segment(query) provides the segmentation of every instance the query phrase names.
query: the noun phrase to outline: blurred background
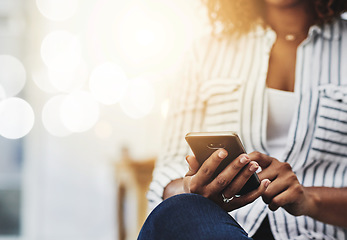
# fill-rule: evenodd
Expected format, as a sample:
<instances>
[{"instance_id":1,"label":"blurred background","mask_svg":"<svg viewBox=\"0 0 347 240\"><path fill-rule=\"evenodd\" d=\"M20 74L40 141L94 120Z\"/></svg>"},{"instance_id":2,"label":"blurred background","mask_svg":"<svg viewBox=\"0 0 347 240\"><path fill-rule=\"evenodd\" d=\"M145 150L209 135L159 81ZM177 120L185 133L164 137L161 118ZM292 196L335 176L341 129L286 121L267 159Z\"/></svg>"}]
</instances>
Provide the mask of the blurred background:
<instances>
[{"instance_id":1,"label":"blurred background","mask_svg":"<svg viewBox=\"0 0 347 240\"><path fill-rule=\"evenodd\" d=\"M144 208L143 186L139 183L146 183L159 150L162 126L167 112L170 88L175 80L175 74L183 56L193 40L209 31L205 11L198 0L0 0L0 240L18 239L23 240L94 240L135 239L142 217L138 212Z\"/></svg>"}]
</instances>

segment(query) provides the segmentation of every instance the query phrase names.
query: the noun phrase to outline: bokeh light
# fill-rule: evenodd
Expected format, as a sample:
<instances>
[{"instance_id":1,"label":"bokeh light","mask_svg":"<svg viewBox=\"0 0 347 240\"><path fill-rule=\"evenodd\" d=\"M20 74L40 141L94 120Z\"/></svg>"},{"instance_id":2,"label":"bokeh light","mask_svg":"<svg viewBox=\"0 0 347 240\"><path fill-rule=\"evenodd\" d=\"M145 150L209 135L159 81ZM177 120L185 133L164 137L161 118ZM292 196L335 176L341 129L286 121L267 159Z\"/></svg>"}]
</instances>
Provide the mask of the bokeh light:
<instances>
[{"instance_id":1,"label":"bokeh light","mask_svg":"<svg viewBox=\"0 0 347 240\"><path fill-rule=\"evenodd\" d=\"M165 99L161 104L161 114L164 120L165 118L166 120L168 113L170 105L169 100L170 99Z\"/></svg>"},{"instance_id":2,"label":"bokeh light","mask_svg":"<svg viewBox=\"0 0 347 240\"><path fill-rule=\"evenodd\" d=\"M118 36L117 40L124 52L123 53L125 57L126 57L134 63L139 63L153 57L158 55L160 51L165 49L165 44L169 41L166 41L166 35L167 31L162 23L165 20L161 17L157 18L156 13L151 14L148 10L139 4L128 9L120 19L116 28ZM160 20L162 21L155 21Z\"/></svg>"},{"instance_id":3,"label":"bokeh light","mask_svg":"<svg viewBox=\"0 0 347 240\"><path fill-rule=\"evenodd\" d=\"M86 63L82 60L80 64L74 69L66 72L51 70L48 71L49 80L52 86L56 89L61 92L69 93L73 91L81 89L85 84L87 82L88 76L88 69Z\"/></svg>"},{"instance_id":4,"label":"bokeh light","mask_svg":"<svg viewBox=\"0 0 347 240\"><path fill-rule=\"evenodd\" d=\"M49 69L61 72L69 72L75 70L78 65L79 67L81 60L81 46L80 42L77 37L70 33L61 29L60 31L54 31L48 34L44 39L41 46L41 55L42 59L45 64Z\"/></svg>"},{"instance_id":5,"label":"bokeh light","mask_svg":"<svg viewBox=\"0 0 347 240\"><path fill-rule=\"evenodd\" d=\"M155 38L155 34L151 31L147 29L141 29L136 32L136 34L137 40L140 45L144 46L144 47L149 45L154 42Z\"/></svg>"},{"instance_id":6,"label":"bokeh light","mask_svg":"<svg viewBox=\"0 0 347 240\"><path fill-rule=\"evenodd\" d=\"M43 91L47 93L57 93L58 91L52 84L49 79L49 72L47 68L41 67L40 70L34 70L32 76L32 78L37 87Z\"/></svg>"},{"instance_id":7,"label":"bokeh light","mask_svg":"<svg viewBox=\"0 0 347 240\"><path fill-rule=\"evenodd\" d=\"M134 119L142 118L150 113L154 106L155 98L155 92L153 87L149 81L143 78L138 78L133 80L132 80L128 87L125 95L122 99L120 103L122 110L130 117Z\"/></svg>"},{"instance_id":8,"label":"bokeh light","mask_svg":"<svg viewBox=\"0 0 347 240\"><path fill-rule=\"evenodd\" d=\"M14 97L3 100L0 104L0 135L6 138L11 139L17 139L23 137L29 133L32 128L34 124L34 119L35 119L33 110L31 106L24 100L20 98Z\"/></svg>"},{"instance_id":9,"label":"bokeh light","mask_svg":"<svg viewBox=\"0 0 347 240\"><path fill-rule=\"evenodd\" d=\"M122 68L116 64L109 62L107 62L100 65L93 70L91 74L89 85L91 91L96 100L102 103L108 105L116 103L121 99L125 91L127 86L126 75Z\"/></svg>"},{"instance_id":10,"label":"bokeh light","mask_svg":"<svg viewBox=\"0 0 347 240\"><path fill-rule=\"evenodd\" d=\"M189 2L166 0L147 0L113 1L102 0L96 1L87 22L86 50L88 55L97 63L116 59L122 61L122 65L127 71L130 70L135 76L149 70L152 71L174 71L178 65L183 54L191 45L194 34L198 32L198 28L192 24L192 19L196 18L195 14L188 10L193 1Z\"/></svg>"},{"instance_id":11,"label":"bokeh light","mask_svg":"<svg viewBox=\"0 0 347 240\"><path fill-rule=\"evenodd\" d=\"M78 8L79 2L78 0L36 0L36 4L38 8L42 15L51 20L56 21L61 21L66 20L72 17L76 12Z\"/></svg>"},{"instance_id":12,"label":"bokeh light","mask_svg":"<svg viewBox=\"0 0 347 240\"><path fill-rule=\"evenodd\" d=\"M61 137L67 136L72 133L63 125L61 117L61 106L66 97L66 95L58 95L53 97L48 101L47 101L43 108L42 115L42 121L45 128L50 134L54 136Z\"/></svg>"},{"instance_id":13,"label":"bokeh light","mask_svg":"<svg viewBox=\"0 0 347 240\"><path fill-rule=\"evenodd\" d=\"M25 84L26 78L26 71L22 63L16 58L10 55L0 55L0 85L2 86L5 93L6 97L12 97L18 94L23 88Z\"/></svg>"},{"instance_id":14,"label":"bokeh light","mask_svg":"<svg viewBox=\"0 0 347 240\"><path fill-rule=\"evenodd\" d=\"M88 130L95 125L99 118L99 106L90 93L85 91L75 91L67 96L63 101L61 105L61 118L64 125L67 129L73 132L83 132Z\"/></svg>"},{"instance_id":15,"label":"bokeh light","mask_svg":"<svg viewBox=\"0 0 347 240\"><path fill-rule=\"evenodd\" d=\"M96 135L99 139L104 139L102 140L109 139L112 135L113 131L113 127L112 126L108 121L102 120L95 125L95 126L94 130Z\"/></svg>"}]
</instances>

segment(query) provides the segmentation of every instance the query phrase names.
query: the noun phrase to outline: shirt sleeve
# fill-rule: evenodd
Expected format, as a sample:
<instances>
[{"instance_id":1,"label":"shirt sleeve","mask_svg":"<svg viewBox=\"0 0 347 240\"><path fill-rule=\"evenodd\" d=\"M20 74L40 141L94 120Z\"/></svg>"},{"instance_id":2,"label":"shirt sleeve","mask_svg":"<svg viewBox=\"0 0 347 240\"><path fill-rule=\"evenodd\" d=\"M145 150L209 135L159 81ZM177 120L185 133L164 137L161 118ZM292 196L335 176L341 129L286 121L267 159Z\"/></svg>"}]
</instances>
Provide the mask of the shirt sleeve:
<instances>
[{"instance_id":1,"label":"shirt sleeve","mask_svg":"<svg viewBox=\"0 0 347 240\"><path fill-rule=\"evenodd\" d=\"M160 203L163 199L163 192L165 187L173 180L181 178L185 175L188 170L188 165L185 160L186 155L188 155L190 150L188 145L185 141L185 137L186 133L199 130L201 126L202 121L203 103L199 99L199 88L198 63L197 58L192 49L186 56L183 61L178 76L171 93L169 108L168 114L163 132L162 145L155 168L153 172L153 178L147 196L149 203L149 209L150 211Z\"/></svg>"}]
</instances>

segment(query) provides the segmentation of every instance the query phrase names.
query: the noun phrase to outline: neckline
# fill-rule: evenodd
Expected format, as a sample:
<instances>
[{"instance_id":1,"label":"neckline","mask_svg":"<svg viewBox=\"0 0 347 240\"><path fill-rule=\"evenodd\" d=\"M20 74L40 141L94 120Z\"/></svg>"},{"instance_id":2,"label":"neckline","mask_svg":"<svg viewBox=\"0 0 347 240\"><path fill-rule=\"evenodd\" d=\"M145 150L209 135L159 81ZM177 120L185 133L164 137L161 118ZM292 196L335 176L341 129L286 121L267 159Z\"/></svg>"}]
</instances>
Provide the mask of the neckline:
<instances>
[{"instance_id":1,"label":"neckline","mask_svg":"<svg viewBox=\"0 0 347 240\"><path fill-rule=\"evenodd\" d=\"M347 22L347 20L341 17L335 17L331 22L322 24L317 24L313 25L309 28L307 37L306 39L314 37L316 35L320 35L327 40L338 40L340 39L342 35L342 31L341 30L343 22ZM249 32L249 35L255 37L264 36L264 35L271 38L276 38L276 34L274 30L269 26L265 24L258 24L253 30Z\"/></svg>"},{"instance_id":2,"label":"neckline","mask_svg":"<svg viewBox=\"0 0 347 240\"><path fill-rule=\"evenodd\" d=\"M295 92L287 91L278 89L272 88L267 87L267 89L269 92L281 94L292 95L294 95Z\"/></svg>"}]
</instances>

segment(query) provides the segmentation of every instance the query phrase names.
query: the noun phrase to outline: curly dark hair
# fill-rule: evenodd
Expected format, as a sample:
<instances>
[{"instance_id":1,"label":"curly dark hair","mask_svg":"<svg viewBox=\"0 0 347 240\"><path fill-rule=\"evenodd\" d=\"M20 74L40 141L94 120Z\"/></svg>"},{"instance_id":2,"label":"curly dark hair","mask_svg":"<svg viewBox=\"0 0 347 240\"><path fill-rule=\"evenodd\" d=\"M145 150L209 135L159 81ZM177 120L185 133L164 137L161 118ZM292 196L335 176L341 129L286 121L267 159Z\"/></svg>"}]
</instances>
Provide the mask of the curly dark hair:
<instances>
[{"instance_id":1,"label":"curly dark hair","mask_svg":"<svg viewBox=\"0 0 347 240\"><path fill-rule=\"evenodd\" d=\"M210 21L215 32L218 27L221 29L220 32L227 34L235 32L242 34L250 31L254 25L259 24L265 25L264 17L265 15L265 5L264 1L258 0L201 0L207 6ZM315 8L316 24L321 24L332 21L334 18L338 17L343 13L347 11L347 0L310 0Z\"/></svg>"}]
</instances>

